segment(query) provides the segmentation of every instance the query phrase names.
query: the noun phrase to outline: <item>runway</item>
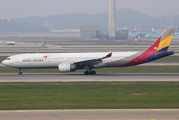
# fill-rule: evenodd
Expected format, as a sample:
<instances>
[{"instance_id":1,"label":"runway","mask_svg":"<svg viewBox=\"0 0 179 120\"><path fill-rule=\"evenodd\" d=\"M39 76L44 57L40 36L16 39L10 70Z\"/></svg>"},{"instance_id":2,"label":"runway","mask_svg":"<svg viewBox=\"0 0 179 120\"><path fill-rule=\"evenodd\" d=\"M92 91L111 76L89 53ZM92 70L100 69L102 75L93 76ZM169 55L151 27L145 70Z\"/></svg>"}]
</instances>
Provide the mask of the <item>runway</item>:
<instances>
[{"instance_id":1,"label":"runway","mask_svg":"<svg viewBox=\"0 0 179 120\"><path fill-rule=\"evenodd\" d=\"M60 74L62 73L23 73L23 75L18 75L18 73L1 73L0 76L0 82L97 82L95 81L103 82L122 81L179 81L179 73L104 73L93 75L86 75L74 73Z\"/></svg>"},{"instance_id":2,"label":"runway","mask_svg":"<svg viewBox=\"0 0 179 120\"><path fill-rule=\"evenodd\" d=\"M48 120L178 120L179 118L179 109L88 109L90 110L83 109L80 110L76 109L78 110L8 110L0 111L0 119L3 120Z\"/></svg>"}]
</instances>

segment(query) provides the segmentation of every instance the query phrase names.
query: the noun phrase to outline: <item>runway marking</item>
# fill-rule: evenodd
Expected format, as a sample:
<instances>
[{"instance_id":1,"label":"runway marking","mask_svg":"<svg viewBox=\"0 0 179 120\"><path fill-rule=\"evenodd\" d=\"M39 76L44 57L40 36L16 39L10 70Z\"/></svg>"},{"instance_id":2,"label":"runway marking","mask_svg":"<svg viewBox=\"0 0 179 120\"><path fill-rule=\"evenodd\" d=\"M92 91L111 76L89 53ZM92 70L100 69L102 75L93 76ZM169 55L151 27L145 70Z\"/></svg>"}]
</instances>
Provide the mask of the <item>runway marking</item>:
<instances>
[{"instance_id":1,"label":"runway marking","mask_svg":"<svg viewBox=\"0 0 179 120\"><path fill-rule=\"evenodd\" d=\"M154 111L160 111L162 110L155 109L151 109Z\"/></svg>"},{"instance_id":2,"label":"runway marking","mask_svg":"<svg viewBox=\"0 0 179 120\"><path fill-rule=\"evenodd\" d=\"M134 83L110 83L113 84L136 84Z\"/></svg>"},{"instance_id":3,"label":"runway marking","mask_svg":"<svg viewBox=\"0 0 179 120\"><path fill-rule=\"evenodd\" d=\"M157 120L155 119L149 119L152 120Z\"/></svg>"},{"instance_id":4,"label":"runway marking","mask_svg":"<svg viewBox=\"0 0 179 120\"><path fill-rule=\"evenodd\" d=\"M64 82L73 82L86 81L91 81L93 79L83 79L79 80L73 80L61 81Z\"/></svg>"},{"instance_id":5,"label":"runway marking","mask_svg":"<svg viewBox=\"0 0 179 120\"><path fill-rule=\"evenodd\" d=\"M20 110L18 111L16 112L25 112Z\"/></svg>"}]
</instances>

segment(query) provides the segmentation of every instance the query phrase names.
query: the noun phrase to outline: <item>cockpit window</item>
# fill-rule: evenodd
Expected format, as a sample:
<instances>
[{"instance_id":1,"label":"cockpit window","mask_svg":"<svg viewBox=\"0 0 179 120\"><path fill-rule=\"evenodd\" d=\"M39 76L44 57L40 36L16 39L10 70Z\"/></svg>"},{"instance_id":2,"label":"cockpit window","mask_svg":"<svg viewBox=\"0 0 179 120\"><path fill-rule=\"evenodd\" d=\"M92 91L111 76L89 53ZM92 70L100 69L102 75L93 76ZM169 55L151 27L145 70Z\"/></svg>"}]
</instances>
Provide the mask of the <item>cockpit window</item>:
<instances>
[{"instance_id":1,"label":"cockpit window","mask_svg":"<svg viewBox=\"0 0 179 120\"><path fill-rule=\"evenodd\" d=\"M7 58L6 60L11 60L11 58Z\"/></svg>"}]
</instances>

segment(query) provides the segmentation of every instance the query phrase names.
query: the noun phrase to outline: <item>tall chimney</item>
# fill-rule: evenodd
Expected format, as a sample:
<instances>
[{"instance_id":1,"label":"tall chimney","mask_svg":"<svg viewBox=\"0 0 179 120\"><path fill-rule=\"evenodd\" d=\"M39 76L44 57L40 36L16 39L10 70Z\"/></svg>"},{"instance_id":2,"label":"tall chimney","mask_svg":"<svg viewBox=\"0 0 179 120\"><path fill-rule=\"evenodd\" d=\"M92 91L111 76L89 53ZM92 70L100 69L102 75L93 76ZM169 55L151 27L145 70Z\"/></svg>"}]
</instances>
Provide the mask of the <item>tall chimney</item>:
<instances>
[{"instance_id":1,"label":"tall chimney","mask_svg":"<svg viewBox=\"0 0 179 120\"><path fill-rule=\"evenodd\" d=\"M109 0L109 8L108 23L108 34L110 39L114 39L116 36L116 30L115 15L115 0Z\"/></svg>"}]
</instances>

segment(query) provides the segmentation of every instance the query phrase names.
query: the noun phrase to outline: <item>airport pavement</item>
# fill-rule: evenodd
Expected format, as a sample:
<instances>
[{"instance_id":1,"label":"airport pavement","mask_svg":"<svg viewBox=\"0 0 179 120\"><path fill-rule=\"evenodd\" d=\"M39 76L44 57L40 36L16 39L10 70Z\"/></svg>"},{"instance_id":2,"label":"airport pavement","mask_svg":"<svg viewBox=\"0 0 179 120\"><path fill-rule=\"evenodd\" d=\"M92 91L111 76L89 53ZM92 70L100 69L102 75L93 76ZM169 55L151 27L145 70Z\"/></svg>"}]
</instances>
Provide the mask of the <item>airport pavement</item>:
<instances>
[{"instance_id":1,"label":"airport pavement","mask_svg":"<svg viewBox=\"0 0 179 120\"><path fill-rule=\"evenodd\" d=\"M0 56L11 56L17 54L15 53L0 53Z\"/></svg>"},{"instance_id":2,"label":"airport pavement","mask_svg":"<svg viewBox=\"0 0 179 120\"><path fill-rule=\"evenodd\" d=\"M18 75L18 73L0 73L0 82L95 82L97 81L102 82L123 81L179 81L179 73L99 73L95 75L85 75L78 73L68 73L64 74L60 73L23 73L23 75Z\"/></svg>"},{"instance_id":3,"label":"airport pavement","mask_svg":"<svg viewBox=\"0 0 179 120\"><path fill-rule=\"evenodd\" d=\"M87 109L89 110L83 109L78 109L76 110L1 110L0 113L0 120L179 120L179 109Z\"/></svg>"}]
</instances>

